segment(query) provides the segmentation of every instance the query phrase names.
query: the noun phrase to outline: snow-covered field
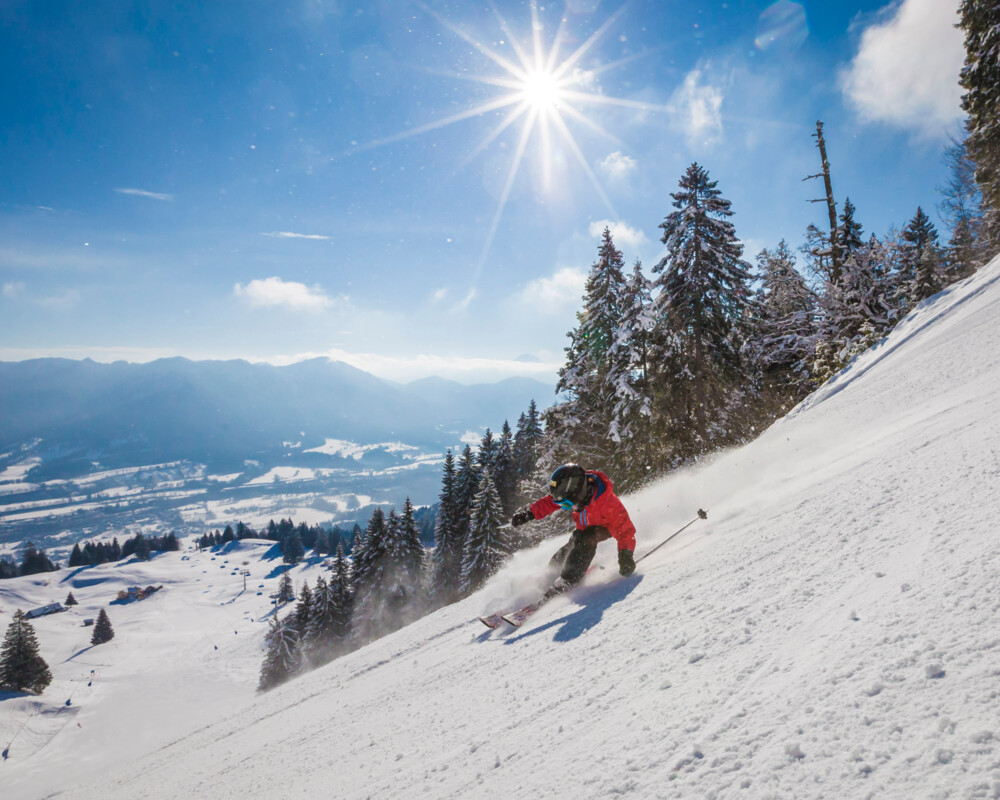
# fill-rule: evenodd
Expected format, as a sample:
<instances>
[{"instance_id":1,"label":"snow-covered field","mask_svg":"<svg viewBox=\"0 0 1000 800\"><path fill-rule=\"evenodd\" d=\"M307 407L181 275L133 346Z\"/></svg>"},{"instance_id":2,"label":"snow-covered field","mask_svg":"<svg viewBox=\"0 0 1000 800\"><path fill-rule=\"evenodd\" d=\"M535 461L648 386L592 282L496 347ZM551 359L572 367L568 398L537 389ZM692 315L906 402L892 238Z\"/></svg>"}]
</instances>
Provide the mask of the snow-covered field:
<instances>
[{"instance_id":1,"label":"snow-covered field","mask_svg":"<svg viewBox=\"0 0 1000 800\"><path fill-rule=\"evenodd\" d=\"M590 798L1000 798L1000 467L1000 260L917 308L891 335L754 442L625 499L639 530L639 556L707 507L710 514L620 580L611 544L599 547L600 578L547 606L521 629L489 632L474 617L520 595L558 542L520 553L482 592L262 696L252 695L262 624L248 622L233 636L229 614L259 615L267 606L229 604L221 585L198 593L173 585L144 603L163 604L162 625L131 626L122 608L111 615L121 640L78 655L74 661L101 661L102 682L73 698L74 721L32 755L13 753L2 771L5 798L36 798L61 788L60 798L271 798L275 797ZM45 632L63 616L38 621L39 638L59 678L42 703L59 702L75 674L63 666L80 645ZM34 700L0 702L4 731L11 729ZM205 581L204 562L177 562ZM128 758L106 741L112 731L134 757ZM141 727L164 734L158 741L137 741ZM55 708L35 721L56 728ZM141 720L129 698L147 703ZM89 729L104 733L91 743L81 735Z\"/></svg>"}]
</instances>

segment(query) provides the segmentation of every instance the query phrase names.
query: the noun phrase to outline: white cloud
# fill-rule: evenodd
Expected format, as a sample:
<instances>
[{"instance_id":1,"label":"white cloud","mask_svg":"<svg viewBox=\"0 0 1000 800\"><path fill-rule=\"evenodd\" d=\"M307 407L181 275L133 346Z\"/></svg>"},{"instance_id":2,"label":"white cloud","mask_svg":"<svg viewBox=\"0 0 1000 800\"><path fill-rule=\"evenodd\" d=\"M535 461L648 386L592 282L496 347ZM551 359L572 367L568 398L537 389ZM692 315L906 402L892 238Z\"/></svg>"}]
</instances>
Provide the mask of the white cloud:
<instances>
[{"instance_id":1,"label":"white cloud","mask_svg":"<svg viewBox=\"0 0 1000 800\"><path fill-rule=\"evenodd\" d=\"M323 240L328 240L331 238L325 235L296 233L296 232L277 231L262 233L261 235L273 238L290 239Z\"/></svg>"},{"instance_id":2,"label":"white cloud","mask_svg":"<svg viewBox=\"0 0 1000 800\"><path fill-rule=\"evenodd\" d=\"M689 146L713 144L722 134L721 106L723 101L722 88L701 84L702 72L697 68L688 73L681 87L676 90L668 105L673 115L673 122L684 134Z\"/></svg>"},{"instance_id":3,"label":"white cloud","mask_svg":"<svg viewBox=\"0 0 1000 800\"><path fill-rule=\"evenodd\" d=\"M4 282L2 289L2 297L9 299L16 299L20 297L24 294L26 287L25 282Z\"/></svg>"},{"instance_id":4,"label":"white cloud","mask_svg":"<svg viewBox=\"0 0 1000 800\"><path fill-rule=\"evenodd\" d=\"M174 195L164 193L160 193L134 188L115 188L115 192L123 194L143 197L171 203L174 199Z\"/></svg>"},{"instance_id":5,"label":"white cloud","mask_svg":"<svg viewBox=\"0 0 1000 800\"><path fill-rule=\"evenodd\" d=\"M864 121L886 123L934 138L944 137L963 116L960 104L962 91L958 83L959 74L964 62L963 34L956 29L958 0L904 0L885 9L878 22L867 28L862 34L858 53L848 67L841 72L840 83L847 102Z\"/></svg>"},{"instance_id":6,"label":"white cloud","mask_svg":"<svg viewBox=\"0 0 1000 800\"><path fill-rule=\"evenodd\" d=\"M550 277L536 279L528 283L519 295L519 301L543 314L562 314L569 305L578 305L584 293L587 275L586 271L569 267L565 267L558 270Z\"/></svg>"},{"instance_id":7,"label":"white cloud","mask_svg":"<svg viewBox=\"0 0 1000 800\"><path fill-rule=\"evenodd\" d=\"M452 309L454 311L461 312L466 310L478 294L474 288L467 293L465 297L458 301Z\"/></svg>"},{"instance_id":8,"label":"white cloud","mask_svg":"<svg viewBox=\"0 0 1000 800\"><path fill-rule=\"evenodd\" d=\"M633 158L624 154L620 151L615 151L599 162L598 167L602 174L609 180L613 182L622 182L632 174L637 169L637 161Z\"/></svg>"},{"instance_id":9,"label":"white cloud","mask_svg":"<svg viewBox=\"0 0 1000 800\"><path fill-rule=\"evenodd\" d=\"M605 227L609 228L616 247L620 248L625 247L634 249L646 244L648 240L642 231L632 227L625 223L606 219L591 222L588 229L590 236L595 237L602 236Z\"/></svg>"},{"instance_id":10,"label":"white cloud","mask_svg":"<svg viewBox=\"0 0 1000 800\"><path fill-rule=\"evenodd\" d=\"M331 300L318 286L311 288L299 282L285 281L277 277L251 280L246 286L239 284L234 285L234 294L253 307L283 307L295 310L318 311L331 306Z\"/></svg>"},{"instance_id":11,"label":"white cloud","mask_svg":"<svg viewBox=\"0 0 1000 800\"><path fill-rule=\"evenodd\" d=\"M448 289L443 287L436 290L432 293L431 298L432 302L437 303L441 302L447 297L448 293Z\"/></svg>"}]
</instances>

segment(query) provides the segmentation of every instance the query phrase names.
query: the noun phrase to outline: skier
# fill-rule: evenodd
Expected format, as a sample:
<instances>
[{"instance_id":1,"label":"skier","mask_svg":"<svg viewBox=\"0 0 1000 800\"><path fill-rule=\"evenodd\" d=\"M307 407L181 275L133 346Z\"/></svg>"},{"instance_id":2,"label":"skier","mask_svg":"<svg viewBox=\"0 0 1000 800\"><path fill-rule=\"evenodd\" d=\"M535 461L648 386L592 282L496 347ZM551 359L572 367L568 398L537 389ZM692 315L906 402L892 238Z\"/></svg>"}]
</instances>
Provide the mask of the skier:
<instances>
[{"instance_id":1,"label":"skier","mask_svg":"<svg viewBox=\"0 0 1000 800\"><path fill-rule=\"evenodd\" d=\"M550 478L550 494L517 511L511 519L511 525L515 527L547 516L561 509L571 511L576 528L569 542L558 550L549 562L550 569L560 574L546 593L546 597L567 591L581 580L595 555L597 544L612 537L617 541L620 575L627 576L634 572L635 527L619 498L614 494L611 480L602 472L585 470L577 464L569 463L558 467Z\"/></svg>"}]
</instances>

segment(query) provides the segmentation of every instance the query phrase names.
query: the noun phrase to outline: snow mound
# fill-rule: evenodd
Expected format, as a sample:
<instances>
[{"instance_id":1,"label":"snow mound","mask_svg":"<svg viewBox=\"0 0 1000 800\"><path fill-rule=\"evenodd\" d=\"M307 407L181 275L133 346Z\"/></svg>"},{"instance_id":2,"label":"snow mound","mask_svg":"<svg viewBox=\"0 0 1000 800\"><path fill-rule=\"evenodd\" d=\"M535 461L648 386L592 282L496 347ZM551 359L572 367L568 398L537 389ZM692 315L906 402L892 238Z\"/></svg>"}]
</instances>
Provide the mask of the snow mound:
<instances>
[{"instance_id":1,"label":"snow mound","mask_svg":"<svg viewBox=\"0 0 1000 800\"><path fill-rule=\"evenodd\" d=\"M706 507L710 514L642 564L632 579L617 579L612 545L600 545L601 578L550 604L519 630L488 632L474 618L523 585L561 541L522 554L482 592L261 697L134 763L116 762L114 776L101 784L67 786L60 798L264 798L334 794L341 798L428 796L438 798L638 797L909 798L1000 796L1000 634L1000 540L994 527L1000 508L1000 259L920 306L889 336L748 446L720 455L625 500L639 529L640 556Z\"/></svg>"}]
</instances>

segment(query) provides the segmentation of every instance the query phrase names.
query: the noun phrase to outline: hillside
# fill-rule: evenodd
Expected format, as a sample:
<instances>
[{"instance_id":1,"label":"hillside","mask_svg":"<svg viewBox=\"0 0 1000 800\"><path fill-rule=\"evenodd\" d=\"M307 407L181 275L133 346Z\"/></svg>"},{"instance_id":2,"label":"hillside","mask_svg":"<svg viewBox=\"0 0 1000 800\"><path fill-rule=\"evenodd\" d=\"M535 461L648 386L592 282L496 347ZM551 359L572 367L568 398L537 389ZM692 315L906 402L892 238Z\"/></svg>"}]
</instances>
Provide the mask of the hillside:
<instances>
[{"instance_id":1,"label":"hillside","mask_svg":"<svg viewBox=\"0 0 1000 800\"><path fill-rule=\"evenodd\" d=\"M609 567L601 578L548 606L520 630L486 631L473 618L522 596L557 542L520 554L482 592L263 696L236 698L215 722L163 745L140 760L107 759L108 777L79 785L70 773L44 786L61 798L121 798L426 797L723 798L1000 798L1000 635L1000 542L994 529L1000 506L1000 265L999 260L920 306L888 337L747 447L729 452L625 499L639 530L640 555L706 507L710 515L644 562L633 579L616 578L612 545L601 545L597 560ZM42 752L33 762L4 766L17 798L42 785ZM179 693L150 724L180 727L200 698ZM56 738L50 750L71 771L71 745Z\"/></svg>"}]
</instances>

